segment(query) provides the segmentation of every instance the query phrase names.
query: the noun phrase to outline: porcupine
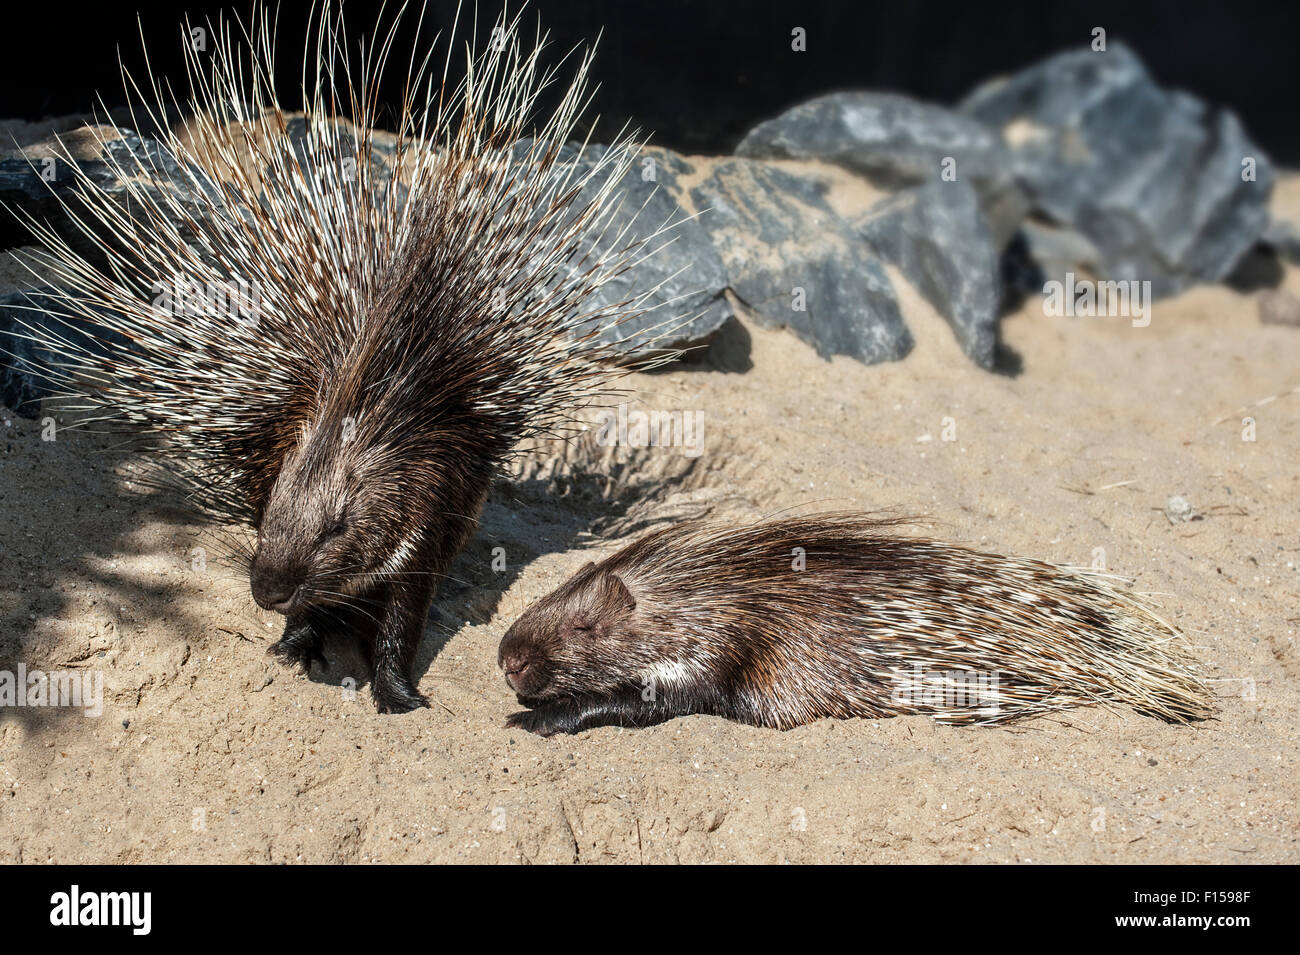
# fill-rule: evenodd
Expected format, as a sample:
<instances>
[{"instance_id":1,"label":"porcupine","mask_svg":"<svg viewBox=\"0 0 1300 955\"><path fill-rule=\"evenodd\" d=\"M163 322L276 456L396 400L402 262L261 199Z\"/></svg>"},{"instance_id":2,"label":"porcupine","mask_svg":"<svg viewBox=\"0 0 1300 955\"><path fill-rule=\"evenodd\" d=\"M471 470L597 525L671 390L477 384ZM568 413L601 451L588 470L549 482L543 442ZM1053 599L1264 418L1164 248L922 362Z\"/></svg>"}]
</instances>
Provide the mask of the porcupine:
<instances>
[{"instance_id":1,"label":"porcupine","mask_svg":"<svg viewBox=\"0 0 1300 955\"><path fill-rule=\"evenodd\" d=\"M1093 703L1123 704L1174 723L1210 717L1209 694L1176 630L1107 575L994 554L896 532L897 519L827 515L769 521L742 528L686 524L655 532L581 571L523 613L502 639L497 659L520 703L532 709L512 715L507 723L546 736L604 725L645 726L686 714L711 714L754 725L787 729L821 718L882 717L925 712L946 723L993 723Z\"/></svg>"},{"instance_id":2,"label":"porcupine","mask_svg":"<svg viewBox=\"0 0 1300 955\"><path fill-rule=\"evenodd\" d=\"M593 305L591 295L645 253L656 236L629 237L615 229L616 186L641 144L624 131L592 161L574 164L566 143L588 99L585 81L592 50L581 54L554 111L535 122L538 95L560 77L560 66L540 66L545 35L526 48L519 39L519 14L501 15L483 52L470 52L463 82L432 79L429 54L412 53L392 148L376 144L380 79L393 47L397 20L361 52L362 73L354 82L340 11L327 1L308 27L301 124L282 110L274 88L273 18L259 6L250 21L209 23L211 54L186 41L189 128L167 130L167 104L153 76L154 106L124 69L129 92L160 130L160 155L103 149L126 191L125 206L72 163L79 195L65 209L97 248L84 256L45 223L28 221L42 248L32 269L64 286L49 310L57 324L31 325L32 338L55 358L44 371L79 408L97 409L151 436L165 469L181 476L200 511L223 522L247 522L258 532L249 567L252 596L261 607L286 615L285 630L271 652L308 672L330 630L354 634L372 666L372 696L379 712L402 712L427 703L412 681L413 662L437 583L472 534L494 474L525 438L562 431L568 414L603 389L615 370L618 329L654 289L609 305ZM182 310L158 290L234 289L241 309L193 295Z\"/></svg>"}]
</instances>

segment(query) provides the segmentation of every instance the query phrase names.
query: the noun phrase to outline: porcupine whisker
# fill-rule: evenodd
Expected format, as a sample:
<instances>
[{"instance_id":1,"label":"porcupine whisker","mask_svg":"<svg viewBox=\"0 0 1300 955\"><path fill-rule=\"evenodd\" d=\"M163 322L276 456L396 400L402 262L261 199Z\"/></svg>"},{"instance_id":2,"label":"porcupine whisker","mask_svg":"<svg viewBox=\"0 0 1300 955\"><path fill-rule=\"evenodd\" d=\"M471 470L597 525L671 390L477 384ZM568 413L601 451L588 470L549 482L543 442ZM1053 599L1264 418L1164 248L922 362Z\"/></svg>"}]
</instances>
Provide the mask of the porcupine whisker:
<instances>
[{"instance_id":1,"label":"porcupine whisker","mask_svg":"<svg viewBox=\"0 0 1300 955\"><path fill-rule=\"evenodd\" d=\"M372 599L315 586L307 589L307 596L325 596L337 598L339 602L345 606L365 612L365 607L382 607L384 602Z\"/></svg>"},{"instance_id":2,"label":"porcupine whisker","mask_svg":"<svg viewBox=\"0 0 1300 955\"><path fill-rule=\"evenodd\" d=\"M471 582L449 574L433 571L386 571L382 569L377 569L372 571L358 571L354 572L336 571L329 576L345 582L356 579L369 578L414 577L420 578L427 577L434 577L441 581L451 581L468 587L472 586Z\"/></svg>"},{"instance_id":3,"label":"porcupine whisker","mask_svg":"<svg viewBox=\"0 0 1300 955\"><path fill-rule=\"evenodd\" d=\"M736 528L692 523L654 532L579 574L523 613L503 639L498 657L521 701L538 709L511 718L511 723L546 735L606 724L643 725L686 713L711 713L758 725L786 728L823 717L880 716L923 711L947 723L990 724L1082 705L1126 706L1176 723L1208 718L1214 713L1208 687L1184 646L1172 644L1178 632L1110 582L1041 562L979 553L957 545L889 533L904 518L835 514L804 518L782 518ZM663 694L648 702L622 689L653 672ZM555 709L552 701L576 698L583 704L580 718ZM945 696L916 695L913 670ZM999 683L971 685L963 674L1000 674ZM791 568L791 547L804 549L808 571Z\"/></svg>"},{"instance_id":4,"label":"porcupine whisker","mask_svg":"<svg viewBox=\"0 0 1300 955\"><path fill-rule=\"evenodd\" d=\"M519 37L522 13L497 17L495 41L480 53L471 38L464 75L450 78L462 17L458 7L439 82L432 48L395 53L404 4L355 59L340 8L327 0L309 13L301 74L305 136L289 136L275 87L273 24L267 7L255 6L249 19L208 19L214 49L203 55L186 45L187 83L178 91L155 74L146 49L143 76L121 69L135 127L158 129L157 146L98 128L92 134L119 189L111 195L74 163L78 201L56 194L69 222L104 262L92 264L47 223L31 223L41 254L23 264L65 287L38 329L21 317L24 332L51 356L47 376L65 403L85 412L84 430L129 428L162 441L141 451L164 466L158 473L129 476L142 487L179 488L205 517L256 529L257 543L224 541L234 565L248 567L255 600L270 610L292 591L313 600L340 596L311 581L345 557L345 581L389 584L402 633L356 635L382 649L371 690L381 711L407 710L422 701L408 678L421 624L452 557L471 538L492 477L524 439L571 431L564 418L626 372L602 363L629 345L617 326L646 312L664 282L608 307L586 305L594 293L672 241L673 217L648 236L634 235L620 213L619 184L641 145L626 127L589 166L561 156L592 94L585 84L593 53L575 47L555 65L542 64L543 31L529 48ZM202 287L256 291L254 320L204 296L182 314L143 292L173 279ZM382 169L374 153L381 79L391 58L407 67L391 155ZM529 117L544 90L572 72L554 110L534 123ZM164 122L173 110L192 117L182 132ZM530 138L521 162L514 143Z\"/></svg>"},{"instance_id":5,"label":"porcupine whisker","mask_svg":"<svg viewBox=\"0 0 1300 955\"><path fill-rule=\"evenodd\" d=\"M397 577L432 577L461 584L467 587L472 586L471 582L449 574L432 571L387 571L380 568L373 571L362 571L340 575L348 579L366 577L392 578Z\"/></svg>"},{"instance_id":6,"label":"porcupine whisker","mask_svg":"<svg viewBox=\"0 0 1300 955\"><path fill-rule=\"evenodd\" d=\"M323 604L316 608L316 612L325 618L342 627L348 626L349 622L340 612L340 608L354 611L363 615L369 616L364 609L351 606L347 604L340 603L336 605Z\"/></svg>"},{"instance_id":7,"label":"porcupine whisker","mask_svg":"<svg viewBox=\"0 0 1300 955\"><path fill-rule=\"evenodd\" d=\"M379 618L366 609L362 602L348 595L327 590L313 588L310 593L316 596L328 596L336 599L340 605L358 613L375 623L379 623ZM329 604L316 605L322 609Z\"/></svg>"}]
</instances>

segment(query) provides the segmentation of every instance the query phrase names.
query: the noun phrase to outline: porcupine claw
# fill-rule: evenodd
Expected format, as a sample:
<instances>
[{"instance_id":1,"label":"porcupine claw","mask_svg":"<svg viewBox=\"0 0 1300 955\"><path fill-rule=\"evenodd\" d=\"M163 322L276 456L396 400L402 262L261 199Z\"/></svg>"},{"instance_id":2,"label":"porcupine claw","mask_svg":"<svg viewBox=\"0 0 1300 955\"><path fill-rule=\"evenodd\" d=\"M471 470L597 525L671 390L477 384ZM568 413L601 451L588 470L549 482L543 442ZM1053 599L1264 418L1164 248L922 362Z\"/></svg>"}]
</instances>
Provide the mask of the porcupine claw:
<instances>
[{"instance_id":1,"label":"porcupine claw","mask_svg":"<svg viewBox=\"0 0 1300 955\"><path fill-rule=\"evenodd\" d=\"M372 682L371 693L377 712L381 714L392 714L405 713L420 708L428 708L430 704L427 698L416 690L409 680L403 681L390 678L385 680L378 672Z\"/></svg>"},{"instance_id":2,"label":"porcupine claw","mask_svg":"<svg viewBox=\"0 0 1300 955\"><path fill-rule=\"evenodd\" d=\"M298 667L304 675L310 675L312 661L318 662L323 670L328 670L329 666L322 649L323 640L309 622L289 620L286 624L285 632L280 640L268 649L268 653L276 658L285 665Z\"/></svg>"},{"instance_id":3,"label":"porcupine claw","mask_svg":"<svg viewBox=\"0 0 1300 955\"><path fill-rule=\"evenodd\" d=\"M557 734L562 729L552 720L547 718L546 714L540 710L526 710L509 715L506 720L506 727L511 728L517 728L547 738Z\"/></svg>"},{"instance_id":4,"label":"porcupine claw","mask_svg":"<svg viewBox=\"0 0 1300 955\"><path fill-rule=\"evenodd\" d=\"M382 699L375 697L375 704L377 712L381 714L398 714L410 712L416 709L431 707L428 700L424 695L417 693L399 696L388 696Z\"/></svg>"},{"instance_id":5,"label":"porcupine claw","mask_svg":"<svg viewBox=\"0 0 1300 955\"><path fill-rule=\"evenodd\" d=\"M287 644L282 640L268 648L268 653L274 656L282 663L287 666L296 666L303 675L310 675L312 661L319 663L322 670L329 670L329 664L319 647L299 647Z\"/></svg>"},{"instance_id":6,"label":"porcupine claw","mask_svg":"<svg viewBox=\"0 0 1300 955\"><path fill-rule=\"evenodd\" d=\"M587 724L588 708L571 701L552 701L538 704L531 709L510 715L505 722L508 727L518 728L546 738L562 733L572 734L591 725L604 725L600 720Z\"/></svg>"},{"instance_id":7,"label":"porcupine claw","mask_svg":"<svg viewBox=\"0 0 1300 955\"><path fill-rule=\"evenodd\" d=\"M643 727L655 725L677 715L685 715L693 710L676 708L661 697L657 704L649 704L641 699L639 689L629 695L617 695L612 697L554 700L538 703L531 709L513 714L505 720L508 727L519 728L543 737L550 737L560 733L573 734L599 726Z\"/></svg>"},{"instance_id":8,"label":"porcupine claw","mask_svg":"<svg viewBox=\"0 0 1300 955\"><path fill-rule=\"evenodd\" d=\"M329 602L292 617L271 655L309 674L325 633L350 639L373 658L372 696L380 713L428 706L409 679L434 587L472 535L488 489L515 447L560 430L618 375L626 357L645 369L671 358L672 325L693 317L659 318L633 338L628 325L657 307L658 285L601 298L600 288L623 288L627 270L658 250L683 220L672 214L649 236L618 228L623 178L638 162L643 142L625 130L581 163L564 147L587 127L589 51L542 66L543 39L531 39L519 11L498 13L490 45L465 36L466 70L460 80L447 72L462 47L458 16L441 72L425 44L394 50L401 9L376 19L379 42L360 73L351 71L341 0L320 0L309 15L303 57L302 134L285 125L274 82L274 16L220 22L213 56L184 56L187 89L201 123L131 144L110 127L91 128L115 175L130 185L131 209L123 209L119 189L70 161L74 187L58 194L60 224L93 241L90 258L64 240L63 227L19 216L38 244L23 265L61 278L41 321L23 324L43 381L74 410L90 409L161 440L146 442L158 467L180 479L205 517L257 530L260 607L281 610ZM122 73L131 110L167 115L175 102L163 78ZM394 71L406 66L407 95L391 116L374 95L392 49ZM389 177L326 175L330 169L370 168L376 159L402 176L397 206ZM150 286L184 286L186 298L164 305L139 294ZM400 131L392 152L361 131L390 126ZM204 304L191 316L191 288Z\"/></svg>"}]
</instances>

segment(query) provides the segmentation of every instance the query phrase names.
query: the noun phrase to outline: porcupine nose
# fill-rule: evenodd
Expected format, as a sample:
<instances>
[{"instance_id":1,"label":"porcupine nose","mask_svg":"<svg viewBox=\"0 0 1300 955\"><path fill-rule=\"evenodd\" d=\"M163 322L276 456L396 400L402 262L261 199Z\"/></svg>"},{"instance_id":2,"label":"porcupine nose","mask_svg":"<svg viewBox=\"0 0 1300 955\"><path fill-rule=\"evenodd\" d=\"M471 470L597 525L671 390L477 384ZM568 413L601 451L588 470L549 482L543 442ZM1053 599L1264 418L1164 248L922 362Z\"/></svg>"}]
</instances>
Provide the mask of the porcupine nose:
<instances>
[{"instance_id":1,"label":"porcupine nose","mask_svg":"<svg viewBox=\"0 0 1300 955\"><path fill-rule=\"evenodd\" d=\"M255 602L264 609L286 614L293 606L302 588L301 584L288 575L255 561L250 576L250 587Z\"/></svg>"},{"instance_id":2,"label":"porcupine nose","mask_svg":"<svg viewBox=\"0 0 1300 955\"><path fill-rule=\"evenodd\" d=\"M507 654L501 661L501 667L504 672L507 683L512 689L519 691L523 678L531 665L531 661L521 654Z\"/></svg>"}]
</instances>

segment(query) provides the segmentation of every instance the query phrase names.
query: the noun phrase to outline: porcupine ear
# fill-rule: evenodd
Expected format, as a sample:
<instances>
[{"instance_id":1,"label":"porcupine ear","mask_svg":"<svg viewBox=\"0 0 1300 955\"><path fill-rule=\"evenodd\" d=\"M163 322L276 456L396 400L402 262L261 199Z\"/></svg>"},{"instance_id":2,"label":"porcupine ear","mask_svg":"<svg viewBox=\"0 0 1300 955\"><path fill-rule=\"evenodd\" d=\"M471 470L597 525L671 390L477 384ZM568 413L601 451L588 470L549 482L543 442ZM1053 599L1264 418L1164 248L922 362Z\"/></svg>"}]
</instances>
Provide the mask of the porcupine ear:
<instances>
[{"instance_id":1,"label":"porcupine ear","mask_svg":"<svg viewBox=\"0 0 1300 955\"><path fill-rule=\"evenodd\" d=\"M599 582L599 595L603 607L612 611L630 611L635 609L636 601L620 577L616 574L606 573L601 578Z\"/></svg>"}]
</instances>

